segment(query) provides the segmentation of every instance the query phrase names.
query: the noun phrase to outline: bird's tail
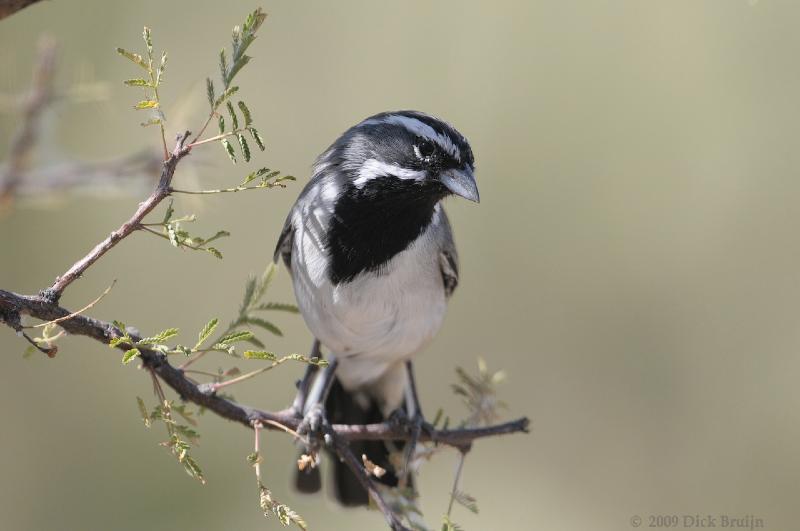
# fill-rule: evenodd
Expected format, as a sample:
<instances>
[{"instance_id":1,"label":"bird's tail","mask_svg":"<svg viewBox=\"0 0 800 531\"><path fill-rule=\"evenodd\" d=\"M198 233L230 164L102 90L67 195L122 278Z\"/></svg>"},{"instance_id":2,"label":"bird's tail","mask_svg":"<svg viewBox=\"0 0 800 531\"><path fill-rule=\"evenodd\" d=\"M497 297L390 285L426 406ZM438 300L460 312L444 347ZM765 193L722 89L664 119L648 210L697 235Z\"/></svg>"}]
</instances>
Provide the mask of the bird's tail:
<instances>
[{"instance_id":1,"label":"bird's tail","mask_svg":"<svg viewBox=\"0 0 800 531\"><path fill-rule=\"evenodd\" d=\"M358 396L345 390L338 380L334 380L326 402L326 412L328 421L333 424L366 424L382 422L386 419L375 401L362 394ZM369 501L368 494L347 464L339 460L337 456L332 454L334 495L339 504L350 507L368 505ZM369 460L387 471L378 481L390 486L397 486L398 479L390 462L390 449L384 441L353 441L350 446L354 454L360 459L365 454ZM322 488L319 468L306 467L305 471L297 471L295 486L300 492L309 493L317 492ZM402 442L393 443L396 449L402 449Z\"/></svg>"}]
</instances>

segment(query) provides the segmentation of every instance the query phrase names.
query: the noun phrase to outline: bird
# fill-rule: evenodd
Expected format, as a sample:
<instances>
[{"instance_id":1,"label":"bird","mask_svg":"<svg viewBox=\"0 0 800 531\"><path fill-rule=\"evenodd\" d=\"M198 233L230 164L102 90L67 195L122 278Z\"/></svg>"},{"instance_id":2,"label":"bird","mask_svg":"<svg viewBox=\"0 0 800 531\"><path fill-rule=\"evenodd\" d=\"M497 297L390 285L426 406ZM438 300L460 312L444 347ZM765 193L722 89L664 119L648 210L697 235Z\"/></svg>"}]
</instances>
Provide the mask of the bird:
<instances>
[{"instance_id":1,"label":"bird","mask_svg":"<svg viewBox=\"0 0 800 531\"><path fill-rule=\"evenodd\" d=\"M417 421L417 428L424 421L413 376L412 358L429 344L442 325L448 301L459 283L459 262L451 227L442 202L452 195L479 203L473 152L466 138L445 120L417 111L407 110L374 114L346 130L314 163L311 177L290 210L275 249L274 262L282 260L290 274L298 308L315 339L314 350L319 355L320 343L330 353L330 365L320 371L310 365L301 382L294 406L307 428L318 429L320 422L366 424L400 416ZM345 507L368 504L367 492L344 463L334 460L334 495ZM353 452L390 471L380 481L397 486L399 474L389 463L390 446L378 440L353 443ZM317 468L298 473L296 485L302 492L314 492L322 488Z\"/></svg>"}]
</instances>

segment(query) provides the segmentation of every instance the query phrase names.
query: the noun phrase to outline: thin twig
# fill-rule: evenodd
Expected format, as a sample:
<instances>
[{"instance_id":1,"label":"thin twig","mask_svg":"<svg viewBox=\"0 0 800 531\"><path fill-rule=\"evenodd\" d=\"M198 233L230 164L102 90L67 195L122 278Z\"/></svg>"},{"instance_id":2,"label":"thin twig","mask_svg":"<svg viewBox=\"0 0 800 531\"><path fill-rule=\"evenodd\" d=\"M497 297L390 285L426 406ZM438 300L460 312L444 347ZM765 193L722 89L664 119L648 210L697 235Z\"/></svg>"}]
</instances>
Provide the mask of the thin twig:
<instances>
[{"instance_id":1,"label":"thin twig","mask_svg":"<svg viewBox=\"0 0 800 531\"><path fill-rule=\"evenodd\" d=\"M55 67L56 48L54 40L48 38L42 38L39 45L39 58L34 68L32 88L25 104L20 127L12 142L9 154L7 168L0 185L0 207L10 203L17 187L21 182L28 165L31 151L36 142L38 130L39 119L43 111L52 100L52 83ZM0 18L2 18L2 11L0 11Z\"/></svg>"},{"instance_id":2,"label":"thin twig","mask_svg":"<svg viewBox=\"0 0 800 531\"><path fill-rule=\"evenodd\" d=\"M58 324L58 323L71 318L77 315L81 314L90 309L94 306L104 297L109 293L116 283L118 281L115 279L109 287L104 290L98 297L81 309L66 316L50 321L31 326L25 328L38 328L47 326L53 324Z\"/></svg>"},{"instance_id":3,"label":"thin twig","mask_svg":"<svg viewBox=\"0 0 800 531\"><path fill-rule=\"evenodd\" d=\"M220 189L198 190L185 190L171 189L172 193L186 194L201 195L207 195L221 193L233 193L248 190L254 190L275 187L273 186L251 186L247 187L239 187ZM278 187L282 185L274 185Z\"/></svg>"},{"instance_id":4,"label":"thin twig","mask_svg":"<svg viewBox=\"0 0 800 531\"><path fill-rule=\"evenodd\" d=\"M335 432L331 432L330 435L335 450L338 455L348 466L375 503L378 508L383 514L388 524L392 530L399 531L410 531L400 521L394 511L388 506L376 484L369 476L360 460L355 455L348 444L338 436Z\"/></svg>"},{"instance_id":5,"label":"thin twig","mask_svg":"<svg viewBox=\"0 0 800 531\"><path fill-rule=\"evenodd\" d=\"M275 361L270 365L252 371L241 375L232 379L220 382L217 382L209 385L210 389L215 392L224 387L237 384L243 381L250 379L274 368L291 359L288 356Z\"/></svg>"},{"instance_id":6,"label":"thin twig","mask_svg":"<svg viewBox=\"0 0 800 531\"><path fill-rule=\"evenodd\" d=\"M189 149L191 149L200 145L220 140L234 135L243 134L246 130L237 130L225 133L224 133L202 140L193 142L186 147Z\"/></svg>"},{"instance_id":7,"label":"thin twig","mask_svg":"<svg viewBox=\"0 0 800 531\"><path fill-rule=\"evenodd\" d=\"M185 142L190 133L188 131L177 138L176 146L168 159L164 162L159 183L148 198L140 204L133 216L105 239L94 247L88 254L78 261L66 272L58 278L49 289L45 291L47 297L54 301L58 301L65 288L77 279L94 263L123 239L128 236L138 228L141 221L165 198L169 195L170 187L177 163L190 152L185 146Z\"/></svg>"},{"instance_id":8,"label":"thin twig","mask_svg":"<svg viewBox=\"0 0 800 531\"><path fill-rule=\"evenodd\" d=\"M302 442L307 445L309 443L307 438L301 435L296 431L292 429L287 426L276 421L270 420L263 420L264 423L275 427L293 436L298 440Z\"/></svg>"},{"instance_id":9,"label":"thin twig","mask_svg":"<svg viewBox=\"0 0 800 531\"><path fill-rule=\"evenodd\" d=\"M466 454L465 450L464 451L459 452L459 460L457 464L455 475L453 482L450 499L447 511L447 518L449 519L451 515L454 502L457 496L458 488L465 460Z\"/></svg>"}]
</instances>

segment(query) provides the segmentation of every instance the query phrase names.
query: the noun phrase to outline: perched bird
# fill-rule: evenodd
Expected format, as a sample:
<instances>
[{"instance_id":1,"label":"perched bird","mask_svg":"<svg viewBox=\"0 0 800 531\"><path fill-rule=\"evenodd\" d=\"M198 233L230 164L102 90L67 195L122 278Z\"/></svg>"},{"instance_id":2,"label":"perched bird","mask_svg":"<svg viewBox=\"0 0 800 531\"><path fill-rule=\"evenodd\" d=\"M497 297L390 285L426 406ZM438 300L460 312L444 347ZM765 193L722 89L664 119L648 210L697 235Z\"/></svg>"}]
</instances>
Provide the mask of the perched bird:
<instances>
[{"instance_id":1,"label":"perched bird","mask_svg":"<svg viewBox=\"0 0 800 531\"><path fill-rule=\"evenodd\" d=\"M458 259L451 228L441 200L453 194L478 203L479 195L474 175L474 157L467 139L446 122L415 110L379 113L350 128L316 160L312 176L289 213L275 252L275 261L282 259L290 272L299 309L316 340L331 352L331 366L315 375L309 370L294 405L313 427L321 422L358 424L382 421L399 410L407 419L422 420L409 360L429 343L442 325L448 299L458 284ZM345 505L367 504L367 494L344 464L336 462L334 473L335 495ZM386 444L371 440L353 448L356 455L366 454L371 461L391 471ZM320 489L319 471L315 469L311 474L299 473L297 487L306 492ZM392 472L382 479L391 484L398 480Z\"/></svg>"}]
</instances>

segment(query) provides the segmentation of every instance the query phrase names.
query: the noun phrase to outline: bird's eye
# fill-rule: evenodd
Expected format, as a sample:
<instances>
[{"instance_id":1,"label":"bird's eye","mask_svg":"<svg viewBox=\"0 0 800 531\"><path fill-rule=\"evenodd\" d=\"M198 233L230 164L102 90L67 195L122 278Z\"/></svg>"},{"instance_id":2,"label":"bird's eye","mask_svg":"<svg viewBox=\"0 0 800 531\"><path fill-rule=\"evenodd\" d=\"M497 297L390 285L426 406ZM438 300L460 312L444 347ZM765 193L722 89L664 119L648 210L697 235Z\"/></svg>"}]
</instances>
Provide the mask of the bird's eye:
<instances>
[{"instance_id":1,"label":"bird's eye","mask_svg":"<svg viewBox=\"0 0 800 531\"><path fill-rule=\"evenodd\" d=\"M415 150L420 158L426 159L432 156L435 150L435 147L432 142L426 139L421 139L415 147Z\"/></svg>"}]
</instances>

